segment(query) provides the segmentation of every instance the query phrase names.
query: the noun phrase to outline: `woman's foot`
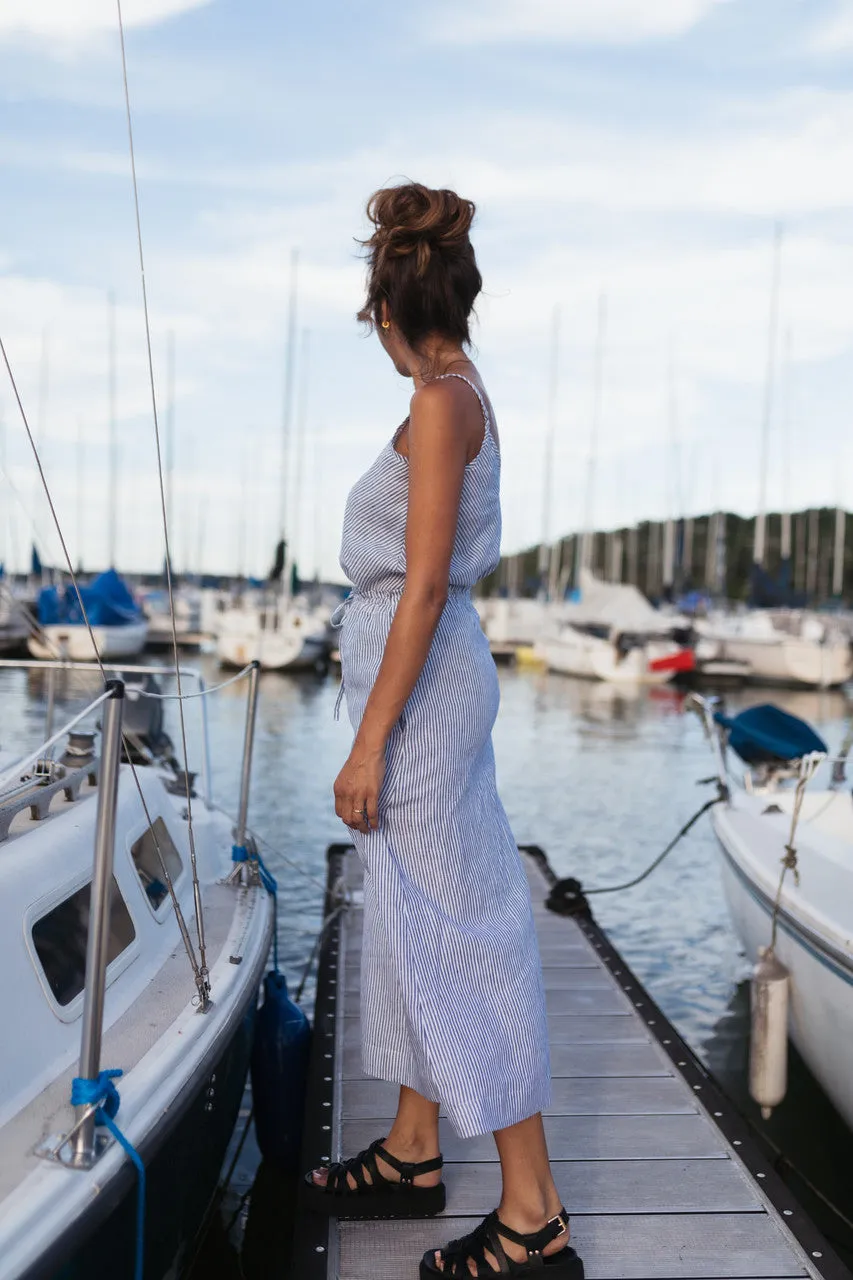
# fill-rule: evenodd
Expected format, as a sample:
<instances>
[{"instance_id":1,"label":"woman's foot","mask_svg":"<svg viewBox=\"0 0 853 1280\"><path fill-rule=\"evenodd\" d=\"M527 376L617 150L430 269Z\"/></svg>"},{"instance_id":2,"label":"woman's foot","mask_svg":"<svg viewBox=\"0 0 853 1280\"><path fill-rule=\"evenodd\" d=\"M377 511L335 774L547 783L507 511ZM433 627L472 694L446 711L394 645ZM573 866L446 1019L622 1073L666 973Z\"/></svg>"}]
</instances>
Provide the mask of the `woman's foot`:
<instances>
[{"instance_id":1,"label":"woman's foot","mask_svg":"<svg viewBox=\"0 0 853 1280\"><path fill-rule=\"evenodd\" d=\"M484 1264L497 1275L501 1274L501 1261L496 1251L500 1248L508 1259L516 1263L524 1263L531 1257L531 1250L545 1258L561 1253L568 1248L570 1238L569 1217L559 1203L552 1213L532 1214L528 1208L503 1204L468 1237L453 1242L444 1249L436 1250L432 1255L435 1268L441 1274L447 1268L452 1276L464 1275L459 1263L466 1263L469 1275L476 1277L483 1274ZM511 1237L525 1237L523 1241Z\"/></svg>"},{"instance_id":2,"label":"woman's foot","mask_svg":"<svg viewBox=\"0 0 853 1280\"><path fill-rule=\"evenodd\" d=\"M433 1140L396 1136L393 1127L387 1139L380 1139L381 1146L375 1150L376 1165L379 1173L387 1182L400 1183L403 1176L400 1170L384 1159L381 1153L385 1152L403 1166L432 1162L440 1159L437 1135ZM427 1172L415 1174L411 1183L416 1187L436 1187L441 1181L441 1166ZM322 1167L311 1172L312 1182L319 1187L326 1187L329 1175L329 1167ZM363 1163L361 1167L363 1176L368 1186L372 1184L370 1167ZM347 1186L354 1191L358 1188L354 1174L350 1171L347 1175Z\"/></svg>"}]
</instances>

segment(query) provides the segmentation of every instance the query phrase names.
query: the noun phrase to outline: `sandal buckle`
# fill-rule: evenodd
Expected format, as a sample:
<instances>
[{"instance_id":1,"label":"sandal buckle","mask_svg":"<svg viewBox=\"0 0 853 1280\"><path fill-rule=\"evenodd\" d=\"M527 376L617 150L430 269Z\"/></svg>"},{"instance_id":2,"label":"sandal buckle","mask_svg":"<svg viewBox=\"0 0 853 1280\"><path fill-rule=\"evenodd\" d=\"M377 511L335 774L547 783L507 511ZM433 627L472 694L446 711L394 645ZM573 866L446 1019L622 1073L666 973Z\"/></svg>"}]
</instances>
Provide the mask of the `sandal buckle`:
<instances>
[{"instance_id":1,"label":"sandal buckle","mask_svg":"<svg viewBox=\"0 0 853 1280\"><path fill-rule=\"evenodd\" d=\"M545 1226L549 1227L555 1224L557 1224L559 1228L558 1235L566 1232L568 1228L568 1224L567 1222L560 1213L549 1219Z\"/></svg>"}]
</instances>

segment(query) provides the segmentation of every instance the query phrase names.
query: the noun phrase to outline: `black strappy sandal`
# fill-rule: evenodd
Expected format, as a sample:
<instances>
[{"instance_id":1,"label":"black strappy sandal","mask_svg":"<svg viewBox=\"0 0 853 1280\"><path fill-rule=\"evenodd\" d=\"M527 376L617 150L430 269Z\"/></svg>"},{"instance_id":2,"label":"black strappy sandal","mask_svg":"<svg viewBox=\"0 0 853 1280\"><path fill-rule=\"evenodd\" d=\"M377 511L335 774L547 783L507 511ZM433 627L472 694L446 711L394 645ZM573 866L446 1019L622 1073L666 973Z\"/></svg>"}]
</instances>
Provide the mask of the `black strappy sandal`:
<instances>
[{"instance_id":1,"label":"black strappy sandal","mask_svg":"<svg viewBox=\"0 0 853 1280\"><path fill-rule=\"evenodd\" d=\"M569 1216L564 1208L539 1231L524 1235L513 1230L501 1222L495 1210L472 1232L450 1243L438 1251L442 1257L443 1269L438 1267L432 1250L425 1253L420 1265L420 1280L430 1280L434 1277L442 1277L446 1280L471 1280L470 1259L476 1264L475 1276L485 1279L500 1276L541 1276L546 1280L584 1280L583 1262L570 1245L555 1254L543 1257L542 1250L568 1230ZM527 1259L520 1263L508 1257L501 1243L502 1237L527 1249ZM494 1257L498 1270L486 1259L487 1250Z\"/></svg>"},{"instance_id":2,"label":"black strappy sandal","mask_svg":"<svg viewBox=\"0 0 853 1280\"><path fill-rule=\"evenodd\" d=\"M414 1186L414 1177L439 1170L444 1166L442 1156L418 1163L400 1161L382 1146L384 1139L377 1139L365 1150L345 1161L331 1164L328 1168L328 1178L325 1186L315 1183L311 1172L305 1174L301 1191L301 1202L306 1209L329 1216L344 1218L414 1218L429 1217L441 1212L445 1206L446 1193L443 1181L432 1187ZM400 1175L400 1182L392 1182L383 1175L377 1166L377 1155ZM349 1184L348 1175L357 1183L354 1188ZM365 1170L370 1176L370 1182L366 1179Z\"/></svg>"}]
</instances>

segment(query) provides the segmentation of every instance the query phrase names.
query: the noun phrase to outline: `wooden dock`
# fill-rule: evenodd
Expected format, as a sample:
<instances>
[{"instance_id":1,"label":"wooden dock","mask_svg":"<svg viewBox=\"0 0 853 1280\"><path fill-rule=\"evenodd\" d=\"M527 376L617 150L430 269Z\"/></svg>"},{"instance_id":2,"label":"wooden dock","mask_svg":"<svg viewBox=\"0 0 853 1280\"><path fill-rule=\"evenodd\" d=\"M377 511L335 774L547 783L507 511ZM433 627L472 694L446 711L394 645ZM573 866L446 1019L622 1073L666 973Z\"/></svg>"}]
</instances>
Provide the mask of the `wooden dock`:
<instances>
[{"instance_id":1,"label":"wooden dock","mask_svg":"<svg viewBox=\"0 0 853 1280\"><path fill-rule=\"evenodd\" d=\"M849 1271L834 1254L750 1139L747 1128L593 921L556 915L543 904L554 878L540 850L525 853L544 968L552 1055L553 1101L545 1121L556 1180L572 1221L573 1243L583 1259L588 1280L785 1280L804 1276L851 1280ZM335 906L335 883L347 885L351 900L326 933L320 964L312 1073L307 1104L304 1168L354 1154L387 1131L395 1109L396 1087L362 1076L360 1057L359 991L362 924L360 863L345 845L330 849L328 910ZM448 1197L446 1214L428 1221L330 1221L304 1214L297 1231L292 1277L299 1280L416 1280L421 1253L469 1230L498 1203L500 1179L492 1137L461 1141L446 1124L441 1137Z\"/></svg>"}]
</instances>

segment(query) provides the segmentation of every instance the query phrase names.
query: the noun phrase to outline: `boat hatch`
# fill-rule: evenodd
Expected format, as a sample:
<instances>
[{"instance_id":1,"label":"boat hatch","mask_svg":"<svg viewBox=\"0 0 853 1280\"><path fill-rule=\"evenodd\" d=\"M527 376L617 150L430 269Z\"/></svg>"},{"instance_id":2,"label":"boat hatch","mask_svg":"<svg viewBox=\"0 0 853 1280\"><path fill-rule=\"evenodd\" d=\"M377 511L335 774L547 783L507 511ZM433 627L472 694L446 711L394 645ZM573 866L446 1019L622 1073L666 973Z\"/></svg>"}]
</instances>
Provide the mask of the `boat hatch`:
<instances>
[{"instance_id":1,"label":"boat hatch","mask_svg":"<svg viewBox=\"0 0 853 1280\"><path fill-rule=\"evenodd\" d=\"M142 835L131 847L131 854L136 871L150 905L156 911L168 896L169 891L164 880L161 858L173 883L177 881L183 870L183 862L162 817L158 816Z\"/></svg>"},{"instance_id":2,"label":"boat hatch","mask_svg":"<svg viewBox=\"0 0 853 1280\"><path fill-rule=\"evenodd\" d=\"M84 990L89 914L90 882L87 882L32 924L32 941L46 980L58 1004L63 1007L67 1006ZM136 936L134 925L117 883L113 877L107 960L108 965L130 946Z\"/></svg>"}]
</instances>

